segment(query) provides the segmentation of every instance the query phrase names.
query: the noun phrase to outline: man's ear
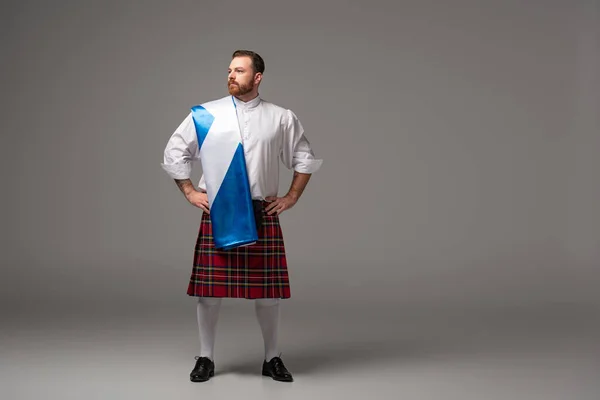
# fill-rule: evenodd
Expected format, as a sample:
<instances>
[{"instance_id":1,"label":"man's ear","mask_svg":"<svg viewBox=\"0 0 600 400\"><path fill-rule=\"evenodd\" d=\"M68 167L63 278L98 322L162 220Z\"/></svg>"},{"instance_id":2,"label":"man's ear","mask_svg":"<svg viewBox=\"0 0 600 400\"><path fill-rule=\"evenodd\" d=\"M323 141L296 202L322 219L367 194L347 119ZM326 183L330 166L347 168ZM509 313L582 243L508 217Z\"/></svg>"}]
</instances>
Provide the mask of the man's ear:
<instances>
[{"instance_id":1,"label":"man's ear","mask_svg":"<svg viewBox=\"0 0 600 400\"><path fill-rule=\"evenodd\" d=\"M255 84L259 84L262 80L262 74L260 73L256 73L255 78Z\"/></svg>"}]
</instances>

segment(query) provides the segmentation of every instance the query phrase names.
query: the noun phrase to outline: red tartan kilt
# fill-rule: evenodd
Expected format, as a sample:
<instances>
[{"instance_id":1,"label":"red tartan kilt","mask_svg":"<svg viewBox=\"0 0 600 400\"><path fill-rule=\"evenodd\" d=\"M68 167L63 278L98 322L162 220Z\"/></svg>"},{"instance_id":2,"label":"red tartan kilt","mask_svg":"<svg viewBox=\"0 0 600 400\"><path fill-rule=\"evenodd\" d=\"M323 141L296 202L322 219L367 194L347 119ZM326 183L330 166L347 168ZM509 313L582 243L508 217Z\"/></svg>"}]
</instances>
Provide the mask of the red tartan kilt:
<instances>
[{"instance_id":1,"label":"red tartan kilt","mask_svg":"<svg viewBox=\"0 0 600 400\"><path fill-rule=\"evenodd\" d=\"M187 291L187 295L202 297L223 297L252 299L261 298L290 298L290 288L284 242L278 216L264 214L264 221L259 233L259 240L255 244L223 251L215 249L212 234L212 224L208 214L203 213L196 244L192 271Z\"/></svg>"}]
</instances>

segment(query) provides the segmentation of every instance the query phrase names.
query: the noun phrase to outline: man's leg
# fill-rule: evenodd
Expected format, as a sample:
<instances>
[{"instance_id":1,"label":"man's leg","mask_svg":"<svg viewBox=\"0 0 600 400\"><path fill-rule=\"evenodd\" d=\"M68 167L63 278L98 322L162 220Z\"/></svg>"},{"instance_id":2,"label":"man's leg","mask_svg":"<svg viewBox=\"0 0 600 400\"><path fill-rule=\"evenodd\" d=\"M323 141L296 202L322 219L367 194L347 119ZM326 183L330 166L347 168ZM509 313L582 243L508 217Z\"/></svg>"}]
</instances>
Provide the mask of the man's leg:
<instances>
[{"instance_id":1,"label":"man's leg","mask_svg":"<svg viewBox=\"0 0 600 400\"><path fill-rule=\"evenodd\" d=\"M197 359L196 364L190 375L190 379L194 382L202 382L207 381L210 377L214 375L214 350L216 329L221 303L221 298L199 297L197 307L197 317L199 330L200 348L200 355Z\"/></svg>"},{"instance_id":2,"label":"man's leg","mask_svg":"<svg viewBox=\"0 0 600 400\"><path fill-rule=\"evenodd\" d=\"M264 342L265 358L266 361L270 361L274 357L278 355L278 339L279 317L279 299L255 299L255 310L258 321L261 328Z\"/></svg>"},{"instance_id":3,"label":"man's leg","mask_svg":"<svg viewBox=\"0 0 600 400\"><path fill-rule=\"evenodd\" d=\"M199 329L200 347L200 357L206 357L213 360L216 330L222 298L199 297L197 307L197 317Z\"/></svg>"},{"instance_id":4,"label":"man's leg","mask_svg":"<svg viewBox=\"0 0 600 400\"><path fill-rule=\"evenodd\" d=\"M289 382L293 381L292 376L283 364L278 352L279 309L280 299L255 299L255 309L258 321L261 328L264 344L265 358L263 362L262 374L271 377L276 380Z\"/></svg>"}]
</instances>

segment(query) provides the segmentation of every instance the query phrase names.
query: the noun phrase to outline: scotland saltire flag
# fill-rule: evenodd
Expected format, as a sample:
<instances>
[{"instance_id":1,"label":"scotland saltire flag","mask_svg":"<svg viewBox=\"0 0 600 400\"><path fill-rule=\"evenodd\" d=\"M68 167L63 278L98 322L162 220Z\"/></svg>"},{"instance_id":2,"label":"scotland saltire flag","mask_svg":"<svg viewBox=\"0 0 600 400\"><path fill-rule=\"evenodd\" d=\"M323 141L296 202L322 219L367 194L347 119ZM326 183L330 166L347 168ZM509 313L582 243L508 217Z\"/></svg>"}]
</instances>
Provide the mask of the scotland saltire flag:
<instances>
[{"instance_id":1,"label":"scotland saltire flag","mask_svg":"<svg viewBox=\"0 0 600 400\"><path fill-rule=\"evenodd\" d=\"M200 159L205 180L210 212L214 242L217 249L226 250L255 243L258 239L251 194L235 104L231 95L223 98L192 107L192 118L195 125L200 155Z\"/></svg>"}]
</instances>

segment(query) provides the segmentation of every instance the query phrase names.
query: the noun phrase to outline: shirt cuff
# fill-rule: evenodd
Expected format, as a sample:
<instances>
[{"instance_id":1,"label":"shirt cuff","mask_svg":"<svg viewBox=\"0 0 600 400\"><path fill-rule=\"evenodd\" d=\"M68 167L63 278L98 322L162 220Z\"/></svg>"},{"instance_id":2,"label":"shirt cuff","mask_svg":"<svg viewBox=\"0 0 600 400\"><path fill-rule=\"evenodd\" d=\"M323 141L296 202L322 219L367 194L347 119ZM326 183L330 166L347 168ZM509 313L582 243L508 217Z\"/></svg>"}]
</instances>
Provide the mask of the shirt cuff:
<instances>
[{"instance_id":1,"label":"shirt cuff","mask_svg":"<svg viewBox=\"0 0 600 400\"><path fill-rule=\"evenodd\" d=\"M319 170L322 164L323 160L313 159L293 159L293 168L296 172L303 173L311 174Z\"/></svg>"},{"instance_id":2,"label":"shirt cuff","mask_svg":"<svg viewBox=\"0 0 600 400\"><path fill-rule=\"evenodd\" d=\"M192 167L190 163L176 164L169 164L161 163L161 167L165 170L170 177L174 179L189 179L191 175Z\"/></svg>"}]
</instances>

